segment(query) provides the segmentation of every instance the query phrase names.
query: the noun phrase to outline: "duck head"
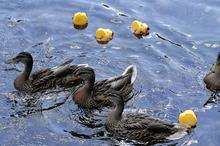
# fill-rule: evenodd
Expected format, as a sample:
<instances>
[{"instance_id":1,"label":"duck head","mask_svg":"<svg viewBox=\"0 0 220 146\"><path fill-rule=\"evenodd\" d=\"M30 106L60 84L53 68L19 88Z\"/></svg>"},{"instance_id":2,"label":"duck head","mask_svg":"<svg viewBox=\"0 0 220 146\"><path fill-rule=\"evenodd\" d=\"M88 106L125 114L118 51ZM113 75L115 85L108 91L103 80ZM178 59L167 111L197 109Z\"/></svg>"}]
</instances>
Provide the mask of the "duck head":
<instances>
[{"instance_id":1,"label":"duck head","mask_svg":"<svg viewBox=\"0 0 220 146\"><path fill-rule=\"evenodd\" d=\"M89 67L82 67L84 68L80 68L76 73L75 76L79 77L80 78L80 82L77 86L73 87L72 93L74 101L79 104L83 104L83 102L92 96L94 84L95 82L95 74L93 69Z\"/></svg>"},{"instance_id":2,"label":"duck head","mask_svg":"<svg viewBox=\"0 0 220 146\"><path fill-rule=\"evenodd\" d=\"M27 64L33 64L33 59L31 54L27 52L22 52L18 54L18 55L11 59L7 60L7 62L5 63L12 64L22 63L26 65Z\"/></svg>"},{"instance_id":3,"label":"duck head","mask_svg":"<svg viewBox=\"0 0 220 146\"><path fill-rule=\"evenodd\" d=\"M20 63L24 64L25 67L22 73L18 76L17 77L14 82L14 85L17 90L23 90L23 87L25 83L29 78L30 74L32 70L33 64L33 59L30 53L26 52L22 52L20 53L15 57L11 59L10 59L5 63L11 64L15 64Z\"/></svg>"}]
</instances>

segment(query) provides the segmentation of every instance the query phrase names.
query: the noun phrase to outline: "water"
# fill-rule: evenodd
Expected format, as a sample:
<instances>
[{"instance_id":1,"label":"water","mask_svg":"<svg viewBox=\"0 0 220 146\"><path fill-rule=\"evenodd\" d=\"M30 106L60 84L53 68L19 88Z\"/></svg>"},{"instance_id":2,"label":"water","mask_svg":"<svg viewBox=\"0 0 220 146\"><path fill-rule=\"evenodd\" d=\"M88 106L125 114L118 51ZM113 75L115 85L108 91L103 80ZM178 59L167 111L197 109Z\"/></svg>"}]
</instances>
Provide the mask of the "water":
<instances>
[{"instance_id":1,"label":"water","mask_svg":"<svg viewBox=\"0 0 220 146\"><path fill-rule=\"evenodd\" d=\"M219 145L220 130L219 114L220 110L218 104L212 104L205 108L203 106L210 96L210 92L206 90L202 80L217 56L220 46L219 38L220 34L220 2L216 0L187 0L183 1L171 0L141 0L129 1L123 0L87 1L83 0L73 1L49 0L0 0L0 68L0 107L0 135L1 145L116 145L135 144L115 140L107 135L102 125L109 110L97 111L91 115L84 114L71 100L60 107L53 110L21 116L15 113L27 108L13 102L13 97L19 98L14 93L13 81L21 69L19 65L15 67L5 64L5 60L22 51L27 51L32 53L34 57L34 70L56 65L69 58L74 58L74 64L87 63L96 70L97 80L120 74L129 64L135 64L138 68L138 78L135 85L135 90L142 92L127 104L125 112L137 112L150 113L154 116L176 122L179 112L186 109L194 109L198 116L198 124L191 134L180 140L175 141L167 144L188 145ZM129 29L130 22L135 19L141 20L148 23L150 27L150 35L142 39L134 38ZM87 29L81 31L73 29L71 21L72 14L78 11L85 11L89 17L89 24ZM114 38L108 45L98 45L94 38L94 32L99 27L111 28L114 32ZM41 100L38 106L46 106L53 101ZM62 95L48 95L54 98L63 97Z\"/></svg>"}]
</instances>

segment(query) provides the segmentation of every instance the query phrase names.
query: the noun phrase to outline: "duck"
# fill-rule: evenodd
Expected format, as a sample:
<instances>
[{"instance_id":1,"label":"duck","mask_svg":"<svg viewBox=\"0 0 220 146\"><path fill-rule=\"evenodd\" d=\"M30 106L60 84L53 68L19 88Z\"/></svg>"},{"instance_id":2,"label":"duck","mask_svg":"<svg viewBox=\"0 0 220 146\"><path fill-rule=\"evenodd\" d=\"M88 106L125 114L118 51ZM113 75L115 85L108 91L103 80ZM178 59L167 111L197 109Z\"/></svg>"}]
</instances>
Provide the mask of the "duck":
<instances>
[{"instance_id":1,"label":"duck","mask_svg":"<svg viewBox=\"0 0 220 146\"><path fill-rule=\"evenodd\" d=\"M47 90L58 86L64 88L64 87L68 88L78 84L79 81L80 83L80 78L74 78L72 74L78 68L80 68L84 66L82 65L70 65L70 64L73 60L71 59L58 66L52 68L48 68L37 71L31 74L33 66L33 59L32 55L28 52L21 52L14 57L13 58L6 61L7 64L14 64L21 63L24 65L24 69L20 75L18 75L14 81L14 86L16 90L31 94L38 92L42 92Z\"/></svg>"},{"instance_id":2,"label":"duck","mask_svg":"<svg viewBox=\"0 0 220 146\"><path fill-rule=\"evenodd\" d=\"M210 90L211 91L219 91L220 89L220 54L219 52L217 59L216 58L216 63L212 66L211 71L207 74L205 76L203 80L206 86L206 88Z\"/></svg>"},{"instance_id":3,"label":"duck","mask_svg":"<svg viewBox=\"0 0 220 146\"><path fill-rule=\"evenodd\" d=\"M75 102L77 104L81 107L87 109L98 109L104 107L112 106L113 104L109 98L110 95L111 97L112 91L113 91L124 98L124 101L129 101L132 97L133 86L135 79L136 81L137 73L137 69L135 65L129 65L122 74L117 76L106 79L104 79L97 81L95 79L95 74L94 70L90 67L86 67L82 68L79 69L74 72L74 77L76 78L80 78L80 84L79 84L71 89L72 98Z\"/></svg>"},{"instance_id":4,"label":"duck","mask_svg":"<svg viewBox=\"0 0 220 146\"><path fill-rule=\"evenodd\" d=\"M144 114L133 113L129 113L123 114L125 103L123 100L123 97L121 97L117 94L111 94L113 95L110 97L111 101L115 104L114 108L109 114L106 121L105 126L106 130L114 137L118 139L123 139L131 141L144 142L142 143L152 144L164 142L181 138L187 134L188 132L188 128L182 125L178 124L171 123L167 121Z\"/></svg>"}]
</instances>

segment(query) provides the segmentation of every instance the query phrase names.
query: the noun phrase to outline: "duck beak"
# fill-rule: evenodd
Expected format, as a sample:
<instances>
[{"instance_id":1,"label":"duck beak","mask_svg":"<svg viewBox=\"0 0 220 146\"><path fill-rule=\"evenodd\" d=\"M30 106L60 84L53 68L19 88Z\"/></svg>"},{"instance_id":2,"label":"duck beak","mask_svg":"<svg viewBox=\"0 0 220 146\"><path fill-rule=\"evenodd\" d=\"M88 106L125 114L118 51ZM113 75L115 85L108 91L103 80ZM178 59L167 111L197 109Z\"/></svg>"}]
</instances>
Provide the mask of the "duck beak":
<instances>
[{"instance_id":1,"label":"duck beak","mask_svg":"<svg viewBox=\"0 0 220 146\"><path fill-rule=\"evenodd\" d=\"M17 57L13 57L15 58L10 59L5 62L7 64L15 64L19 62L18 58Z\"/></svg>"}]
</instances>

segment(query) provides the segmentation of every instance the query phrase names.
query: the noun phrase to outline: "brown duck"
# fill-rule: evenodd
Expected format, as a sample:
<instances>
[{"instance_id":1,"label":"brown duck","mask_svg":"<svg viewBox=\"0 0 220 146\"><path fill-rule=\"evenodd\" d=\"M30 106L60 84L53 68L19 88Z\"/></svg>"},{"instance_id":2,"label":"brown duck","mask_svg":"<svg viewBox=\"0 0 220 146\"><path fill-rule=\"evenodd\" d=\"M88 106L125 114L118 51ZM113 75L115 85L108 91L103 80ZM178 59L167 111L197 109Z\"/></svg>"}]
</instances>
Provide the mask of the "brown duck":
<instances>
[{"instance_id":1,"label":"brown duck","mask_svg":"<svg viewBox=\"0 0 220 146\"><path fill-rule=\"evenodd\" d=\"M131 66L127 67L123 74L115 77L98 81L95 81L95 74L93 69L88 67L86 68L81 68L74 72L75 78L79 77L81 79L81 83L78 86L74 87L72 94L73 98L74 101L80 106L84 108L91 109L95 109L107 106L112 106L112 103L108 96L111 96L112 92L113 91L118 94L118 95L123 97L124 101L128 101L132 96L131 94L133 89L133 84L136 78L137 74L137 70L135 66L131 65Z\"/></svg>"},{"instance_id":2,"label":"brown duck","mask_svg":"<svg viewBox=\"0 0 220 146\"><path fill-rule=\"evenodd\" d=\"M220 90L220 53L219 53L215 64L213 66L211 70L204 78L204 83L206 84L206 88L212 91L216 91Z\"/></svg>"},{"instance_id":3,"label":"brown duck","mask_svg":"<svg viewBox=\"0 0 220 146\"><path fill-rule=\"evenodd\" d=\"M22 73L18 76L16 78L14 81L14 88L20 91L23 91L29 94L35 93L40 91L44 91L48 89L53 88L57 86L62 87L71 87L78 84L79 80L79 78L74 78L72 74L75 70L82 67L81 65L78 66L69 64L73 61L69 60L59 66L51 68L44 69L39 71L32 74L31 73L33 66L33 59L31 54L27 52L21 52L15 57L7 61L7 63L14 63L12 64L20 63L24 64L24 69Z\"/></svg>"},{"instance_id":4,"label":"brown duck","mask_svg":"<svg viewBox=\"0 0 220 146\"><path fill-rule=\"evenodd\" d=\"M123 114L124 107L124 103L123 98L119 97L117 93L115 94L112 92L110 99L114 102L115 106L114 110L110 113L107 119L106 124L105 126L107 131L111 133L114 137L119 138L121 138L129 140L135 140L139 142L150 143L155 143L164 142L168 140L172 140L181 138L182 137L187 134L188 129L179 125L170 123L147 115L141 114Z\"/></svg>"}]
</instances>

